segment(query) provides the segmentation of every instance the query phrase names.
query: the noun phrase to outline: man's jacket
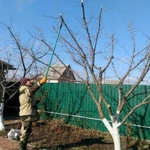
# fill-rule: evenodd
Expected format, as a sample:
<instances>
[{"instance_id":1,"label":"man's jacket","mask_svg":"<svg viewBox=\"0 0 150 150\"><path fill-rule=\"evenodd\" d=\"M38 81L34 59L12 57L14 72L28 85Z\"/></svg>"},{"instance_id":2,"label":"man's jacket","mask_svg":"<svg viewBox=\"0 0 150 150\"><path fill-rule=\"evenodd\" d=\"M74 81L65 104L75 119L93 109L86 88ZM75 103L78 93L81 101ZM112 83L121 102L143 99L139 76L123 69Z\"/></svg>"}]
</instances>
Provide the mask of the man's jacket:
<instances>
[{"instance_id":1,"label":"man's jacket","mask_svg":"<svg viewBox=\"0 0 150 150\"><path fill-rule=\"evenodd\" d=\"M36 84L34 86L30 87L24 85L20 87L19 91L20 91L19 101L20 103L20 109L19 116L30 116L28 115L32 116L35 116L37 114L36 105L36 100L34 98L34 94L38 88L40 86Z\"/></svg>"}]
</instances>

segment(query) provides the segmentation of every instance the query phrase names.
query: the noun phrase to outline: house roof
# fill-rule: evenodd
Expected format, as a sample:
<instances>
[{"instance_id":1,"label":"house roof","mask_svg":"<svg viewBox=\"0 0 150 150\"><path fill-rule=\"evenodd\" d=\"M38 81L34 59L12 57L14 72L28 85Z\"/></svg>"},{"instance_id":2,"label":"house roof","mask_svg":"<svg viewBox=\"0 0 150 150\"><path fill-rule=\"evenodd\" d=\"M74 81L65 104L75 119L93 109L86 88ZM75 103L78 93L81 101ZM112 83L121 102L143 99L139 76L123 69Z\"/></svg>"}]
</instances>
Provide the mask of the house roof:
<instances>
[{"instance_id":1,"label":"house roof","mask_svg":"<svg viewBox=\"0 0 150 150\"><path fill-rule=\"evenodd\" d=\"M63 73L64 73L67 68L71 68L70 65L54 65L52 66L51 66L48 73L48 77L52 79L59 79Z\"/></svg>"},{"instance_id":2,"label":"house roof","mask_svg":"<svg viewBox=\"0 0 150 150\"><path fill-rule=\"evenodd\" d=\"M66 65L60 64L58 65L52 65L49 70L48 73L48 74L47 78L51 80L56 80L63 79L64 78L68 80L70 77L71 80L75 80L75 77L72 70L70 65L64 64ZM69 70L70 73L69 74L71 75L67 76L66 75L66 71Z\"/></svg>"},{"instance_id":3,"label":"house roof","mask_svg":"<svg viewBox=\"0 0 150 150\"><path fill-rule=\"evenodd\" d=\"M10 64L1 60L0 61L0 67L6 69L13 70L17 69L13 67L14 66Z\"/></svg>"}]
</instances>

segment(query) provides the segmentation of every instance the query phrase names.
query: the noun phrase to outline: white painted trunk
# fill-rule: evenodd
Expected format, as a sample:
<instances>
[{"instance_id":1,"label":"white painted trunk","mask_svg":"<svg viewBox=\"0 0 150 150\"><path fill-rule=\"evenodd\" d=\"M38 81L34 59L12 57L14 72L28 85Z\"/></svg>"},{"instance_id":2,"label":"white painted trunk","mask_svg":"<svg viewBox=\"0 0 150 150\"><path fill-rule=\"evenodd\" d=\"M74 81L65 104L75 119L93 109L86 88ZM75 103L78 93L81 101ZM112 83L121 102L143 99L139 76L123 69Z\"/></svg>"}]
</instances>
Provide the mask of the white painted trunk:
<instances>
[{"instance_id":1,"label":"white painted trunk","mask_svg":"<svg viewBox=\"0 0 150 150\"><path fill-rule=\"evenodd\" d=\"M121 150L121 146L120 135L119 130L117 125L119 125L117 123L113 123L113 131L112 135L114 143L114 149L117 150Z\"/></svg>"},{"instance_id":2,"label":"white painted trunk","mask_svg":"<svg viewBox=\"0 0 150 150\"><path fill-rule=\"evenodd\" d=\"M106 118L105 118L102 120L106 128L107 128L111 135L113 139L114 145L114 150L121 150L121 144L119 131L118 127L118 123L115 123L117 122L112 123L112 127Z\"/></svg>"},{"instance_id":3,"label":"white painted trunk","mask_svg":"<svg viewBox=\"0 0 150 150\"><path fill-rule=\"evenodd\" d=\"M3 117L4 105L4 103L0 103L0 131L6 130L5 129L4 124L3 119L4 121Z\"/></svg>"}]
</instances>

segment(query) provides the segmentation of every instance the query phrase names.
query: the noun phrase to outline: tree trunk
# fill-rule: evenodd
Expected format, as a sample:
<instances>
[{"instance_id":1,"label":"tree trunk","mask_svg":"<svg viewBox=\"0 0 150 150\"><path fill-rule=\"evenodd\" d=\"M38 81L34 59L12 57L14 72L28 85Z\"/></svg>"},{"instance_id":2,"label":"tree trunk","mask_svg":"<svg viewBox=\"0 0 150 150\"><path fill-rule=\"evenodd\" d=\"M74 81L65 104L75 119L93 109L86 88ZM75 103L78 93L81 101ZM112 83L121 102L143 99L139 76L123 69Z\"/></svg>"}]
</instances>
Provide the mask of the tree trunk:
<instances>
[{"instance_id":1,"label":"tree trunk","mask_svg":"<svg viewBox=\"0 0 150 150\"><path fill-rule=\"evenodd\" d=\"M113 123L113 131L112 136L114 143L114 149L117 150L121 150L121 146L120 135L119 130L117 124L118 123Z\"/></svg>"},{"instance_id":2,"label":"tree trunk","mask_svg":"<svg viewBox=\"0 0 150 150\"><path fill-rule=\"evenodd\" d=\"M6 130L5 129L3 119L3 113L4 107L4 103L2 103L4 102L0 103L0 131Z\"/></svg>"},{"instance_id":3,"label":"tree trunk","mask_svg":"<svg viewBox=\"0 0 150 150\"><path fill-rule=\"evenodd\" d=\"M105 118L102 120L106 128L107 128L113 139L114 145L114 150L121 150L121 144L119 131L118 127L118 123L117 122L113 122L112 125L112 127L106 118Z\"/></svg>"}]
</instances>

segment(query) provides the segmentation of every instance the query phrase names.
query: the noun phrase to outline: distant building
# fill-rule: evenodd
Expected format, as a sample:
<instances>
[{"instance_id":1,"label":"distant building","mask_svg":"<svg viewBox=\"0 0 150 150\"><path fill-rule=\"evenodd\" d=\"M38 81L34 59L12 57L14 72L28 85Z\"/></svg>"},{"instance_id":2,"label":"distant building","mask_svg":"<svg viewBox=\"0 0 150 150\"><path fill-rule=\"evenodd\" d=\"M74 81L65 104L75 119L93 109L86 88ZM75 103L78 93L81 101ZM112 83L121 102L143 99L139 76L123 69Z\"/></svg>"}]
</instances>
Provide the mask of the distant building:
<instances>
[{"instance_id":1,"label":"distant building","mask_svg":"<svg viewBox=\"0 0 150 150\"><path fill-rule=\"evenodd\" d=\"M0 61L0 80L1 82L4 78L4 77L8 72L8 70L15 70L15 68L13 67L14 66L1 60Z\"/></svg>"},{"instance_id":2,"label":"distant building","mask_svg":"<svg viewBox=\"0 0 150 150\"><path fill-rule=\"evenodd\" d=\"M13 67L14 66L1 60L0 61L0 70L15 70L15 68Z\"/></svg>"},{"instance_id":3,"label":"distant building","mask_svg":"<svg viewBox=\"0 0 150 150\"><path fill-rule=\"evenodd\" d=\"M16 68L12 67L14 66L1 60L0 61L0 103L1 103L3 99L2 98L4 95L4 98L6 101L10 94L10 91L14 91L12 89L15 87L12 87L8 89L7 88L7 92L5 87L5 90L2 85L4 83L8 82L8 77L7 80L5 77L7 76L5 76L8 72L10 70L16 70ZM18 98L14 99L13 103L16 105L16 101L19 99L16 99ZM4 110L6 111L7 109L5 106ZM10 86L10 84L9 82L8 86ZM8 103L6 102L4 103L7 103L7 107L8 105ZM10 83L10 79L9 81ZM11 81L12 83L12 80ZM10 108L9 109L10 111Z\"/></svg>"},{"instance_id":4,"label":"distant building","mask_svg":"<svg viewBox=\"0 0 150 150\"><path fill-rule=\"evenodd\" d=\"M75 82L75 80L76 80L70 65L52 65L49 70L47 78L47 82L57 83L60 82Z\"/></svg>"},{"instance_id":5,"label":"distant building","mask_svg":"<svg viewBox=\"0 0 150 150\"><path fill-rule=\"evenodd\" d=\"M104 83L102 84L119 84L119 80L106 80L102 82Z\"/></svg>"}]
</instances>

